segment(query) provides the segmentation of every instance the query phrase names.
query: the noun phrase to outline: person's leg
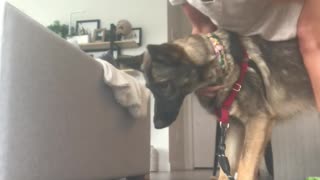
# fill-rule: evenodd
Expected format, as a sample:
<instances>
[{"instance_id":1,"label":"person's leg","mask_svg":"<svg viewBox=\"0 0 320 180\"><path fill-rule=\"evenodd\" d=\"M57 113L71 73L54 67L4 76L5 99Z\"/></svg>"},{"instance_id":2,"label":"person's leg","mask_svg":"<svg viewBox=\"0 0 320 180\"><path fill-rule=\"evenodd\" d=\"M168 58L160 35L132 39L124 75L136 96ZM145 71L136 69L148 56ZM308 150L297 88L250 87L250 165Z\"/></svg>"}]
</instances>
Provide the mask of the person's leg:
<instances>
[{"instance_id":1,"label":"person's leg","mask_svg":"<svg viewBox=\"0 0 320 180\"><path fill-rule=\"evenodd\" d=\"M298 28L298 36L300 48L304 61L305 66L308 72L312 85L319 113L320 111L320 22L320 10L319 12L320 4L320 0L305 0L305 4L299 19Z\"/></svg>"}]
</instances>

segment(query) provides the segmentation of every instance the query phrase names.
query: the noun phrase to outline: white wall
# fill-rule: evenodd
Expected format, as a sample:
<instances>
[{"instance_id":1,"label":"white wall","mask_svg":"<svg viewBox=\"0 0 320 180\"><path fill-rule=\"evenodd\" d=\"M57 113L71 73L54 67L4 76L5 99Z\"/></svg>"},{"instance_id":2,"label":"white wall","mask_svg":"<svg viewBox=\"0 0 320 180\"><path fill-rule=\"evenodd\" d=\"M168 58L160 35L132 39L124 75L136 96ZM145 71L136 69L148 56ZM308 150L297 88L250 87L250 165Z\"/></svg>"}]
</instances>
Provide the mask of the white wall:
<instances>
[{"instance_id":1,"label":"white wall","mask_svg":"<svg viewBox=\"0 0 320 180\"><path fill-rule=\"evenodd\" d=\"M2 77L1 77L3 73L2 72L2 40L3 32L4 14L4 2L3 2L0 0L0 79L2 79ZM0 130L1 132L5 132L6 127L8 126L6 121L4 120L2 120L0 124ZM6 143L6 142L7 136L6 138L6 133L1 133L0 142L0 144ZM5 148L0 148L0 159L4 159L6 156ZM5 175L4 168L0 168L0 179L4 179L6 178ZM3 96L2 97L0 93L0 105L2 107L6 107L1 104L2 103L4 99ZM5 163L0 162L0 167L4 166Z\"/></svg>"},{"instance_id":2,"label":"white wall","mask_svg":"<svg viewBox=\"0 0 320 180\"><path fill-rule=\"evenodd\" d=\"M110 23L115 23L121 19L128 19L134 27L141 27L143 31L143 45L140 49L127 50L122 53L127 54L138 54L142 52L147 44L158 44L167 41L168 36L167 31L167 0L71 0L7 0L12 4L26 13L42 24L46 26L50 24L55 20L59 20L63 23L69 24L70 12L86 11L83 13L74 15L74 20L94 19L100 19L102 28L103 27L109 28ZM160 130L155 130L152 124L151 135L151 144L159 151L160 155L159 160L160 158L159 166L160 170L165 171L169 170L169 142L168 129Z\"/></svg>"},{"instance_id":3,"label":"white wall","mask_svg":"<svg viewBox=\"0 0 320 180\"><path fill-rule=\"evenodd\" d=\"M4 1L2 1L0 0L0 42L1 44L2 42L3 31L2 33L3 30L4 16L5 11L4 13ZM2 52L1 54L2 48L0 43L0 77L1 79L1 73L2 75L1 70L1 66L2 60L1 62ZM0 173L1 175L1 171Z\"/></svg>"},{"instance_id":4,"label":"white wall","mask_svg":"<svg viewBox=\"0 0 320 180\"><path fill-rule=\"evenodd\" d=\"M153 112L151 114L151 145L155 147L157 150L159 154L159 170L162 171L170 171L169 154L169 130L170 129L166 128L159 130L154 128L153 117ZM153 110L154 108L154 98L152 98L151 101L152 106L151 109Z\"/></svg>"},{"instance_id":5,"label":"white wall","mask_svg":"<svg viewBox=\"0 0 320 180\"><path fill-rule=\"evenodd\" d=\"M134 27L142 27L143 31L143 44L150 43L160 43L166 41L167 37L167 4L166 0L89 0L7 0L11 3L32 17L43 25L49 25L55 20L59 20L63 23L68 24L71 12L85 11L82 13L73 15L73 20L88 19L100 19L102 28L103 27L109 28L111 23L116 23L121 19L128 19ZM137 50L133 50L125 52L131 54L136 54ZM142 52L144 48L140 48L138 52Z\"/></svg>"}]
</instances>

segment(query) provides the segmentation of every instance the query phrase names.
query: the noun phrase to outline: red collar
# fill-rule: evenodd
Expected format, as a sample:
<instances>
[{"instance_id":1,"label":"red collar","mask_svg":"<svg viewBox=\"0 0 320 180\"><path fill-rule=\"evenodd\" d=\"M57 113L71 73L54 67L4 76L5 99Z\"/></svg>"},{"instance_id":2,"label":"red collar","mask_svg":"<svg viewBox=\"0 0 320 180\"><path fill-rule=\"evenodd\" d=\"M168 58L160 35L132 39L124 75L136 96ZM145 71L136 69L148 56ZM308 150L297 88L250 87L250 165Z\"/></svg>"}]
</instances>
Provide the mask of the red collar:
<instances>
[{"instance_id":1,"label":"red collar","mask_svg":"<svg viewBox=\"0 0 320 180\"><path fill-rule=\"evenodd\" d=\"M247 72L248 66L248 59L249 59L247 54L245 51L244 56L244 58L240 65L241 69L240 70L240 74L238 79L234 84L232 89L229 95L224 101L220 109L217 109L216 114L219 118L220 123L224 124L228 124L229 122L229 111L231 107L231 106L235 99L237 95L240 91L241 90L244 79Z\"/></svg>"}]
</instances>

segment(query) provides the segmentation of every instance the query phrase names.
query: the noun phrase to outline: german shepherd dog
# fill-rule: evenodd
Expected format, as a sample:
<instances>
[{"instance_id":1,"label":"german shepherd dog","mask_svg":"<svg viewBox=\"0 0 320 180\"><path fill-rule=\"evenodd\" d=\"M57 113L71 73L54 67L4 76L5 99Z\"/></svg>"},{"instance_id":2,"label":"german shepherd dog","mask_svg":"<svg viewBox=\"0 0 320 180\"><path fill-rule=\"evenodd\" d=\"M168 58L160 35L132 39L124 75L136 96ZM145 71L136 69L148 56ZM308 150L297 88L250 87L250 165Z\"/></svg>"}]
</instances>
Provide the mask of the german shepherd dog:
<instances>
[{"instance_id":1,"label":"german shepherd dog","mask_svg":"<svg viewBox=\"0 0 320 180\"><path fill-rule=\"evenodd\" d=\"M240 68L239 64L243 58L245 49L250 58L249 67L240 91L230 109L230 128L226 138L226 153L230 163L232 175L237 171L239 180L257 180L257 168L262 157L266 146L270 139L272 128L275 122L288 119L299 112L310 110L315 110L315 103L310 83L299 49L297 39L280 42L272 42L264 40L260 36L240 37L232 33L221 30L217 30L214 34L219 40L224 48L225 62L221 65L210 39L203 35L193 35L167 43L159 45L148 45L142 68L147 82L147 86L152 92L155 98L155 108L154 123L156 128L165 128L174 122L185 97L201 87L224 85L223 89L219 90L214 98L198 96L201 105L213 114L215 109L219 108L232 89L239 76ZM220 173L219 180L228 179L226 175Z\"/></svg>"}]
</instances>

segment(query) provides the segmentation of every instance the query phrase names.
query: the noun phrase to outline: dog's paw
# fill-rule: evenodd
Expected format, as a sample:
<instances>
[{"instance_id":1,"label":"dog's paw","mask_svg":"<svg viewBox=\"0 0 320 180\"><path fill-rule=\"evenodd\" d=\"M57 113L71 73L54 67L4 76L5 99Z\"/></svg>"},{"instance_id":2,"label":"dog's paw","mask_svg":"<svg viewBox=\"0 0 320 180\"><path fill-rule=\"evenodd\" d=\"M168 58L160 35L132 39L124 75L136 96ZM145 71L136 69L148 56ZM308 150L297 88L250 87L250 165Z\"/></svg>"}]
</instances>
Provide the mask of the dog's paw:
<instances>
[{"instance_id":1,"label":"dog's paw","mask_svg":"<svg viewBox=\"0 0 320 180\"><path fill-rule=\"evenodd\" d=\"M224 174L220 174L218 180L229 180L229 178Z\"/></svg>"}]
</instances>

